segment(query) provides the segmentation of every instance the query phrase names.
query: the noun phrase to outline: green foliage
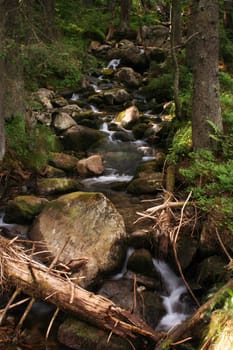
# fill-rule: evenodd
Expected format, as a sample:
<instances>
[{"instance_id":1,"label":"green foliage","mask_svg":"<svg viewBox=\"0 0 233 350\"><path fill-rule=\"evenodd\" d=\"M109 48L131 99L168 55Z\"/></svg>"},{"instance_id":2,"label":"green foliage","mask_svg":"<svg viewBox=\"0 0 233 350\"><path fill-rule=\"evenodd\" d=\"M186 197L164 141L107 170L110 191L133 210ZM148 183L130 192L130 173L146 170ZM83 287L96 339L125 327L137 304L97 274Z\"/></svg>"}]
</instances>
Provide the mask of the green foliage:
<instances>
[{"instance_id":1,"label":"green foliage","mask_svg":"<svg viewBox=\"0 0 233 350\"><path fill-rule=\"evenodd\" d=\"M172 146L170 150L170 152L167 157L167 160L171 163L176 163L184 157L187 156L190 151L192 142L192 138L191 121L184 123L183 124L179 123L179 126L173 137Z\"/></svg>"},{"instance_id":2,"label":"green foliage","mask_svg":"<svg viewBox=\"0 0 233 350\"><path fill-rule=\"evenodd\" d=\"M26 84L27 88L34 89L41 86L51 85L55 88L74 87L79 83L81 76L81 63L77 55L77 49L71 47L58 45L59 44L46 45L41 43L41 44L32 45L22 48L22 54L21 56L24 69Z\"/></svg>"},{"instance_id":3,"label":"green foliage","mask_svg":"<svg viewBox=\"0 0 233 350\"><path fill-rule=\"evenodd\" d=\"M171 73L167 73L155 78L152 78L149 82L149 84L142 89L144 94L149 98L155 98L158 103L165 102L166 102L171 99L172 99L173 93L173 74Z\"/></svg>"},{"instance_id":4,"label":"green foliage","mask_svg":"<svg viewBox=\"0 0 233 350\"><path fill-rule=\"evenodd\" d=\"M6 120L5 130L6 136L7 152L13 160L18 160L25 167L34 170L40 170L47 162L49 157L49 153L54 150L55 146L55 137L50 128L45 125L38 124L27 129L24 118L20 115L16 115L10 120Z\"/></svg>"},{"instance_id":5,"label":"green foliage","mask_svg":"<svg viewBox=\"0 0 233 350\"><path fill-rule=\"evenodd\" d=\"M189 191L193 191L193 197L201 208L206 211L216 210L219 214L219 226L223 226L233 233L233 205L232 201L233 187L233 159L225 158L221 155L221 157L216 156L214 153L208 150L201 150L189 154L190 160L190 164L188 168L180 169L180 172L185 178L190 185ZM227 150L229 145L225 144Z\"/></svg>"},{"instance_id":6,"label":"green foliage","mask_svg":"<svg viewBox=\"0 0 233 350\"><path fill-rule=\"evenodd\" d=\"M68 37L70 41L77 42L79 36L90 35L91 39L102 40L104 39L104 33L106 32L110 19L111 13L105 10L104 4L99 3L99 6L95 6L89 7L85 6L81 6L79 2L74 0L67 2L61 0L56 1L56 9L58 26L62 31L66 37Z\"/></svg>"},{"instance_id":7,"label":"green foliage","mask_svg":"<svg viewBox=\"0 0 233 350\"><path fill-rule=\"evenodd\" d=\"M226 296L223 309L231 313L231 318L233 315L233 289L228 288L226 292L227 294L227 296Z\"/></svg>"}]
</instances>

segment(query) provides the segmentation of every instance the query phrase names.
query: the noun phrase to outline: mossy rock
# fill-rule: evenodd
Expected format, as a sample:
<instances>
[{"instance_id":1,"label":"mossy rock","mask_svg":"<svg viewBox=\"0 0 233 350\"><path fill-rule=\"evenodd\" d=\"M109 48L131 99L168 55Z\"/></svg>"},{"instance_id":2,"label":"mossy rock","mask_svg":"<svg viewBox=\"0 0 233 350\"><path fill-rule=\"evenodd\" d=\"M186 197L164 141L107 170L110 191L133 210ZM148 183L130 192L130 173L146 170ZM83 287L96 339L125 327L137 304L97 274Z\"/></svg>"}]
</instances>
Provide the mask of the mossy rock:
<instances>
[{"instance_id":1,"label":"mossy rock","mask_svg":"<svg viewBox=\"0 0 233 350\"><path fill-rule=\"evenodd\" d=\"M6 208L4 219L5 222L10 223L24 224L32 221L40 212L48 201L47 199L38 197L31 195L25 195L23 196L18 196L8 202L8 204Z\"/></svg>"},{"instance_id":2,"label":"mossy rock","mask_svg":"<svg viewBox=\"0 0 233 350\"><path fill-rule=\"evenodd\" d=\"M132 130L133 134L136 139L142 139L144 137L145 133L148 128L148 124L146 123L139 123L134 126L133 126Z\"/></svg>"},{"instance_id":3,"label":"mossy rock","mask_svg":"<svg viewBox=\"0 0 233 350\"><path fill-rule=\"evenodd\" d=\"M37 180L37 190L39 194L48 195L59 194L72 192L80 190L82 186L81 187L80 183L73 179L65 178L43 178Z\"/></svg>"},{"instance_id":4,"label":"mossy rock","mask_svg":"<svg viewBox=\"0 0 233 350\"><path fill-rule=\"evenodd\" d=\"M57 168L61 169L65 171L71 171L75 169L78 161L78 158L75 157L71 155L64 153L53 152L51 153L50 154L50 164Z\"/></svg>"},{"instance_id":5,"label":"mossy rock","mask_svg":"<svg viewBox=\"0 0 233 350\"><path fill-rule=\"evenodd\" d=\"M63 322L59 328L58 333L58 340L63 344L73 349L82 350L80 349L91 350L97 349L106 350L131 350L132 348L129 342L123 338L113 334L109 338L109 333L94 327L84 322L72 318L68 318Z\"/></svg>"}]
</instances>

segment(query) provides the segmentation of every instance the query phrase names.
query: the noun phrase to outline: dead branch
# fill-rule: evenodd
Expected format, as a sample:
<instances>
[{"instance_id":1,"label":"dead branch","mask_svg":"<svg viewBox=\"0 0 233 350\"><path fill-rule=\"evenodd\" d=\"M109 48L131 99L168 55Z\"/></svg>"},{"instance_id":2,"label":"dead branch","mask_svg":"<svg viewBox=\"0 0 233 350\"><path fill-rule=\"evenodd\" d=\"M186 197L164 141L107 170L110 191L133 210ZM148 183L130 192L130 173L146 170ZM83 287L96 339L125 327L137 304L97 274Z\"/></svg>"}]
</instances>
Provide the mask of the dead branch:
<instances>
[{"instance_id":1,"label":"dead branch","mask_svg":"<svg viewBox=\"0 0 233 350\"><path fill-rule=\"evenodd\" d=\"M85 320L96 326L110 331L121 336L134 338L138 336L142 336L157 342L164 334L156 332L152 329L141 319L137 316L117 306L111 301L104 297L85 290L72 282L68 277L64 277L57 271L53 269L49 270L45 265L33 260L25 254L24 248L18 246L16 241L12 242L0 236L0 261L2 268L2 279L4 288L4 283L9 285L16 286L24 293L36 299L45 300L53 304L60 309L73 314L80 318Z\"/></svg>"}]
</instances>

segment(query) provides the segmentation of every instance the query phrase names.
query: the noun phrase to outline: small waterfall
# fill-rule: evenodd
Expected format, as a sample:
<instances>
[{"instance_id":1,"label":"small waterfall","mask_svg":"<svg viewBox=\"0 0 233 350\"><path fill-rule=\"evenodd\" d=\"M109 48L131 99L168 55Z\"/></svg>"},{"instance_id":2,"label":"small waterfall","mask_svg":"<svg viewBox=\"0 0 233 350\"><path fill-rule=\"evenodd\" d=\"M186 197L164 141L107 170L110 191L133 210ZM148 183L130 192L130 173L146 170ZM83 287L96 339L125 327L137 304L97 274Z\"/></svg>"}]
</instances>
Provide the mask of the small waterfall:
<instances>
[{"instance_id":1,"label":"small waterfall","mask_svg":"<svg viewBox=\"0 0 233 350\"><path fill-rule=\"evenodd\" d=\"M162 296L163 300L163 304L166 311L166 315L162 317L156 329L159 331L167 331L186 320L191 314L191 308L184 298L188 295L187 290L181 278L177 277L167 264L163 261L159 261L153 258L153 262L156 269L161 275L165 288L167 295Z\"/></svg>"},{"instance_id":2,"label":"small waterfall","mask_svg":"<svg viewBox=\"0 0 233 350\"><path fill-rule=\"evenodd\" d=\"M105 122L101 125L100 130L101 131L102 131L106 134L107 134L109 142L112 142L113 143L118 141L114 140L113 141L113 137L114 131L110 131L108 127L108 123L106 122Z\"/></svg>"},{"instance_id":3,"label":"small waterfall","mask_svg":"<svg viewBox=\"0 0 233 350\"><path fill-rule=\"evenodd\" d=\"M70 99L72 101L76 101L80 99L80 98L79 94L75 93L73 93Z\"/></svg>"},{"instance_id":4,"label":"small waterfall","mask_svg":"<svg viewBox=\"0 0 233 350\"><path fill-rule=\"evenodd\" d=\"M119 65L121 60L119 59L112 59L108 64L106 68L108 69L112 69L111 68L115 70Z\"/></svg>"},{"instance_id":5,"label":"small waterfall","mask_svg":"<svg viewBox=\"0 0 233 350\"><path fill-rule=\"evenodd\" d=\"M129 247L127 251L126 256L121 272L118 273L114 275L111 279L114 280L118 280L122 278L127 271L127 266L128 260L130 256L135 250L133 247Z\"/></svg>"}]
</instances>

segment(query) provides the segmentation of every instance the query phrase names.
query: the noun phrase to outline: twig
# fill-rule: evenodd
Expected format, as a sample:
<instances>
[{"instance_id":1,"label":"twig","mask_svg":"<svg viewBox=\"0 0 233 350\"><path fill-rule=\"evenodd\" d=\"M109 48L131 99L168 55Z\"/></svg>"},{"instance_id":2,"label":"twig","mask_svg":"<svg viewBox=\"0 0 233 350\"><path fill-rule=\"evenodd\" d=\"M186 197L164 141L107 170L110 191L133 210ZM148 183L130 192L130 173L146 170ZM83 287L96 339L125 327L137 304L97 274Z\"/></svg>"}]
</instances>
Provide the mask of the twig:
<instances>
[{"instance_id":1,"label":"twig","mask_svg":"<svg viewBox=\"0 0 233 350\"><path fill-rule=\"evenodd\" d=\"M219 234L217 227L215 229L217 237L222 248L224 252L230 261L229 263L231 263L233 260L227 250Z\"/></svg>"},{"instance_id":2,"label":"twig","mask_svg":"<svg viewBox=\"0 0 233 350\"><path fill-rule=\"evenodd\" d=\"M5 316L9 309L10 309L11 305L16 297L21 291L21 290L17 288L12 295L3 311L0 317L0 325L1 325Z\"/></svg>"},{"instance_id":3,"label":"twig","mask_svg":"<svg viewBox=\"0 0 233 350\"><path fill-rule=\"evenodd\" d=\"M47 345L49 335L54 322L60 310L58 307L57 307L51 319L46 332L45 340L45 344L46 350L47 350L48 344Z\"/></svg>"},{"instance_id":4,"label":"twig","mask_svg":"<svg viewBox=\"0 0 233 350\"><path fill-rule=\"evenodd\" d=\"M171 237L172 245L175 258L180 275L184 283L190 294L194 300L197 305L200 306L200 304L193 292L191 288L186 280L184 276L180 262L178 256L176 246L176 244L179 234L182 224L184 214L184 210L192 194L192 192L190 192L182 207L181 212L180 219L176 234L175 233L174 237Z\"/></svg>"},{"instance_id":5,"label":"twig","mask_svg":"<svg viewBox=\"0 0 233 350\"><path fill-rule=\"evenodd\" d=\"M50 272L57 263L58 260L60 256L69 242L70 241L70 237L68 237L68 238L65 242L61 249L58 252L51 263L48 269L48 273Z\"/></svg>"},{"instance_id":6,"label":"twig","mask_svg":"<svg viewBox=\"0 0 233 350\"><path fill-rule=\"evenodd\" d=\"M22 316L21 317L19 322L18 323L16 328L16 332L18 332L22 326L24 321L25 321L25 320L31 309L34 302L35 302L35 298L31 298L31 299Z\"/></svg>"}]
</instances>

